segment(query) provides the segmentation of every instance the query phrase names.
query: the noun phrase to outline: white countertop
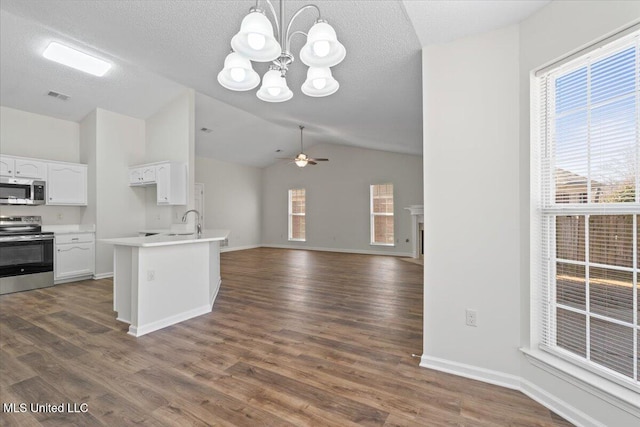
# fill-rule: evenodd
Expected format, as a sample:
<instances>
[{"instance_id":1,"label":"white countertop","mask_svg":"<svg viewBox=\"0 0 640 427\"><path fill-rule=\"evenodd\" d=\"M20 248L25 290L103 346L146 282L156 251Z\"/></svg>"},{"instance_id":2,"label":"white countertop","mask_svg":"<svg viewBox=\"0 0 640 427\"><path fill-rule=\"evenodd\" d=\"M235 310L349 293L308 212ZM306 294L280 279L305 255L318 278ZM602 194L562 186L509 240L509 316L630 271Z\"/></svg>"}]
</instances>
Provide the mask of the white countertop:
<instances>
[{"instance_id":1,"label":"white countertop","mask_svg":"<svg viewBox=\"0 0 640 427\"><path fill-rule=\"evenodd\" d=\"M67 225L42 225L42 231L47 232L52 232L57 235L66 234L84 233L88 232L93 233L95 232L95 224L71 224Z\"/></svg>"},{"instance_id":2,"label":"white countertop","mask_svg":"<svg viewBox=\"0 0 640 427\"><path fill-rule=\"evenodd\" d=\"M199 237L194 233L178 235L162 234L158 234L150 236L117 238L109 239L100 239L99 242L110 244L137 247L150 247L197 243L216 241L222 241L228 238L230 230L215 229L213 230L204 230ZM171 233L189 233L186 231L175 231Z\"/></svg>"}]
</instances>

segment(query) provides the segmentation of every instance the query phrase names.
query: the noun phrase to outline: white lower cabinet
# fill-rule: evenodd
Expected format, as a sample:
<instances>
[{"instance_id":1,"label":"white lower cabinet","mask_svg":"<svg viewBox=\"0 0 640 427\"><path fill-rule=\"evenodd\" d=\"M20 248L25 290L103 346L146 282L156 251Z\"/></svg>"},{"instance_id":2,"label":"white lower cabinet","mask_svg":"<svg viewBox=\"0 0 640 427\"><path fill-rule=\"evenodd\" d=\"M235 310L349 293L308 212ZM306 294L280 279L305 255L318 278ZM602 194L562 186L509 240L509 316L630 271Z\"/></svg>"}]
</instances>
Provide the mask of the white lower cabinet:
<instances>
[{"instance_id":1,"label":"white lower cabinet","mask_svg":"<svg viewBox=\"0 0 640 427\"><path fill-rule=\"evenodd\" d=\"M70 281L87 277L93 276L94 272L95 259L94 255L95 251L95 237L94 233L75 233L75 234L55 235L55 250L54 281Z\"/></svg>"}]
</instances>

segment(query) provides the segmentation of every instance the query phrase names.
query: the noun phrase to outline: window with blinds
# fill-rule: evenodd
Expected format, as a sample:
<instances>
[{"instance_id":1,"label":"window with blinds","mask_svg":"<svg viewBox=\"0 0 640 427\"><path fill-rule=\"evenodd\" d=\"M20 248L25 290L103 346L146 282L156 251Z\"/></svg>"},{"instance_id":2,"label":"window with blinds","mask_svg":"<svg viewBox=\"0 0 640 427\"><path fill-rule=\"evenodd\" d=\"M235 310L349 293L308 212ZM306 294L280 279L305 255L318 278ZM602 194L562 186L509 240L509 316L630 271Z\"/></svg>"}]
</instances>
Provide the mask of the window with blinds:
<instances>
[{"instance_id":1,"label":"window with blinds","mask_svg":"<svg viewBox=\"0 0 640 427\"><path fill-rule=\"evenodd\" d=\"M288 193L289 194L288 201L288 239L291 241L306 241L305 230L305 208L306 198L305 189L290 189Z\"/></svg>"},{"instance_id":2,"label":"window with blinds","mask_svg":"<svg viewBox=\"0 0 640 427\"><path fill-rule=\"evenodd\" d=\"M371 245L386 245L390 246L394 245L394 212L393 189L393 184L379 184L370 186L371 240Z\"/></svg>"},{"instance_id":3,"label":"window with blinds","mask_svg":"<svg viewBox=\"0 0 640 427\"><path fill-rule=\"evenodd\" d=\"M534 87L538 94L532 96L534 128L538 131L536 161L532 171L532 192L537 207L532 222L532 239L541 246L531 251L538 259L532 269L540 274L533 280L536 287L541 347L618 382L640 391L638 356L640 347L640 293L638 288L640 240L640 65L640 32L635 32L535 78Z\"/></svg>"}]
</instances>

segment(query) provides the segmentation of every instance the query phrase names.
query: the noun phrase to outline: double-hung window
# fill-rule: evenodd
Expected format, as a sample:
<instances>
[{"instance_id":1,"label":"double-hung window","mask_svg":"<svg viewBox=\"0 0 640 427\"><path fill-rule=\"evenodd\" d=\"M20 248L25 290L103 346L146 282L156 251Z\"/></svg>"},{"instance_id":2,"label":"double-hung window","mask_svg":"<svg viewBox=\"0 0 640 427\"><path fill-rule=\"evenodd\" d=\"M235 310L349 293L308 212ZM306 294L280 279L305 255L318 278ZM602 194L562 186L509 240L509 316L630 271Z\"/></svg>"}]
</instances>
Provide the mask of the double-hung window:
<instances>
[{"instance_id":1,"label":"double-hung window","mask_svg":"<svg viewBox=\"0 0 640 427\"><path fill-rule=\"evenodd\" d=\"M370 209L371 245L381 245L394 246L394 212L393 189L393 184L379 184L370 186Z\"/></svg>"},{"instance_id":2,"label":"double-hung window","mask_svg":"<svg viewBox=\"0 0 640 427\"><path fill-rule=\"evenodd\" d=\"M628 387L640 391L638 355L640 347L640 294L639 290L640 214L640 33L636 32L533 78L532 90L534 131L533 143L532 190L534 209L532 220L532 276L539 333L537 337L541 348Z\"/></svg>"},{"instance_id":3,"label":"double-hung window","mask_svg":"<svg viewBox=\"0 0 640 427\"><path fill-rule=\"evenodd\" d=\"M305 210L306 198L305 189L290 189L288 193L288 239L291 241L306 241L305 230Z\"/></svg>"}]
</instances>

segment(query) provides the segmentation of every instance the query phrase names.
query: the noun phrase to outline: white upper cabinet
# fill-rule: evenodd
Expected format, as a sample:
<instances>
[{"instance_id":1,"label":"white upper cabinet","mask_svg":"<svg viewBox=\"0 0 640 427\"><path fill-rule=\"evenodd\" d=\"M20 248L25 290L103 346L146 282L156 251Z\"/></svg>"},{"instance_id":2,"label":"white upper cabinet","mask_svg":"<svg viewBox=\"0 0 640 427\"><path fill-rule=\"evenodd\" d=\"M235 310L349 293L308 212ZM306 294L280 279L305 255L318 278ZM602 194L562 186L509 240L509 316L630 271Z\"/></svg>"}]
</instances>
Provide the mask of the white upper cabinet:
<instances>
[{"instance_id":1,"label":"white upper cabinet","mask_svg":"<svg viewBox=\"0 0 640 427\"><path fill-rule=\"evenodd\" d=\"M15 159L11 157L5 156L0 156L0 176L9 177L13 177L15 170Z\"/></svg>"},{"instance_id":2,"label":"white upper cabinet","mask_svg":"<svg viewBox=\"0 0 640 427\"><path fill-rule=\"evenodd\" d=\"M47 163L41 161L37 161L32 159L27 159L15 158L15 178L28 178L35 179L46 180L47 174Z\"/></svg>"},{"instance_id":3,"label":"white upper cabinet","mask_svg":"<svg viewBox=\"0 0 640 427\"><path fill-rule=\"evenodd\" d=\"M50 163L48 165L47 194L47 205L87 205L87 166L78 164Z\"/></svg>"},{"instance_id":4,"label":"white upper cabinet","mask_svg":"<svg viewBox=\"0 0 640 427\"><path fill-rule=\"evenodd\" d=\"M129 180L130 186L145 185L150 185L156 183L156 165L146 165L142 166L133 167L129 168Z\"/></svg>"},{"instance_id":5,"label":"white upper cabinet","mask_svg":"<svg viewBox=\"0 0 640 427\"><path fill-rule=\"evenodd\" d=\"M159 164L156 169L157 195L157 205L187 205L187 172L186 165L175 162L166 162L168 163Z\"/></svg>"},{"instance_id":6,"label":"white upper cabinet","mask_svg":"<svg viewBox=\"0 0 640 427\"><path fill-rule=\"evenodd\" d=\"M151 164L134 166L129 168L129 186L138 186L157 185L157 205L187 205L187 168L186 164L178 162L160 162Z\"/></svg>"}]
</instances>

